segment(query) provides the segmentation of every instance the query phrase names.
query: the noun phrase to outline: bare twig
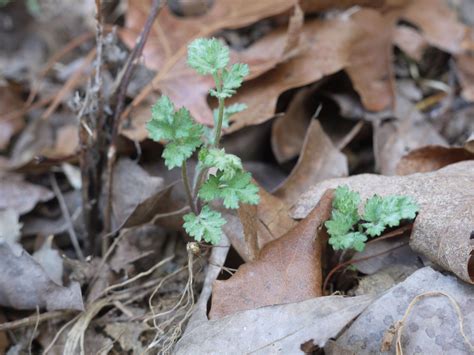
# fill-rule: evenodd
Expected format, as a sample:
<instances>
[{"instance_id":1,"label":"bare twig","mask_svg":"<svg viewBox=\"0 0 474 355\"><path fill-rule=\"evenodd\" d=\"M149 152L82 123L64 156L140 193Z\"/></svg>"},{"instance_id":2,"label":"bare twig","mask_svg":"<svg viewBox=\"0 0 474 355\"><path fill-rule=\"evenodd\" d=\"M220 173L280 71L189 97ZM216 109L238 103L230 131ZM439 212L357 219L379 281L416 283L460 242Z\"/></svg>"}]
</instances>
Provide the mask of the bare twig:
<instances>
[{"instance_id":1,"label":"bare twig","mask_svg":"<svg viewBox=\"0 0 474 355\"><path fill-rule=\"evenodd\" d=\"M49 320L57 319L68 316L74 312L71 311L53 311L40 314L35 313L34 315L28 317L13 321L0 324L0 332L2 332L10 330L14 330L26 327L33 326L38 323L38 324Z\"/></svg>"},{"instance_id":2,"label":"bare twig","mask_svg":"<svg viewBox=\"0 0 474 355\"><path fill-rule=\"evenodd\" d=\"M53 191L59 203L62 214L65 219L68 232L71 242L74 248L75 252L80 261L85 261L85 259L78 241L78 239L74 229L73 223L65 201L57 182L54 173L50 173L50 179Z\"/></svg>"}]
</instances>

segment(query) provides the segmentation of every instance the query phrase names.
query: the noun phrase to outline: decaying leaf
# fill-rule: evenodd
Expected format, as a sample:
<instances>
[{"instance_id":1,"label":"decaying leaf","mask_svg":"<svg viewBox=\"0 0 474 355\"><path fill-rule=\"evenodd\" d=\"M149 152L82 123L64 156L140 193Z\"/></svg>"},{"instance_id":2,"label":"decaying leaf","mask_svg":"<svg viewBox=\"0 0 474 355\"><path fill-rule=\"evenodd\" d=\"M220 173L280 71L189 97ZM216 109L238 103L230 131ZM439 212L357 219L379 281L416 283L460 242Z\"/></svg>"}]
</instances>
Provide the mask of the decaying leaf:
<instances>
[{"instance_id":1,"label":"decaying leaf","mask_svg":"<svg viewBox=\"0 0 474 355\"><path fill-rule=\"evenodd\" d=\"M55 195L49 190L41 186L35 185L25 181L21 175L14 174L0 173L0 209L10 209L14 210L21 215L30 211L40 202L45 202L51 200Z\"/></svg>"},{"instance_id":2,"label":"decaying leaf","mask_svg":"<svg viewBox=\"0 0 474 355\"><path fill-rule=\"evenodd\" d=\"M269 193L262 187L259 188L260 202L253 214L253 207L242 207L237 216L228 212L225 215L227 223L223 228L232 245L243 259L245 261L254 260L254 256L258 255L263 247L270 242L279 238L297 224L289 215L288 205L280 199Z\"/></svg>"},{"instance_id":3,"label":"decaying leaf","mask_svg":"<svg viewBox=\"0 0 474 355\"><path fill-rule=\"evenodd\" d=\"M22 116L9 116L8 114L13 112L21 108L22 102L10 86L0 86L0 151L5 149L8 145L12 136L19 132L24 126L24 121Z\"/></svg>"},{"instance_id":4,"label":"decaying leaf","mask_svg":"<svg viewBox=\"0 0 474 355\"><path fill-rule=\"evenodd\" d=\"M80 287L78 283L73 282L67 287L60 286L51 279L39 263L18 245L8 243L0 240L0 269L3 271L0 274L0 305L17 309L25 309L34 310L37 306L50 310L77 310L81 311L84 309Z\"/></svg>"},{"instance_id":5,"label":"decaying leaf","mask_svg":"<svg viewBox=\"0 0 474 355\"><path fill-rule=\"evenodd\" d=\"M466 54L462 54L456 57L456 61L460 83L462 87L462 95L466 100L470 101L474 101L474 55L467 53Z\"/></svg>"},{"instance_id":6,"label":"decaying leaf","mask_svg":"<svg viewBox=\"0 0 474 355\"><path fill-rule=\"evenodd\" d=\"M410 240L410 245L413 250L426 256L433 262L454 273L463 280L470 283L474 283L474 246L471 239L474 222L474 161L466 161L450 165L432 173L422 173L404 176L383 176L371 174L356 175L346 178L332 179L324 181L316 185L301 197L292 210L292 218L304 218L320 200L327 189L334 188L341 185L348 185L351 189L360 193L362 200L369 198L375 194L382 196L391 195L407 195L412 197L420 207L419 213L414 224Z\"/></svg>"},{"instance_id":7,"label":"decaying leaf","mask_svg":"<svg viewBox=\"0 0 474 355\"><path fill-rule=\"evenodd\" d=\"M290 175L273 194L283 200L286 204L291 205L295 202L301 194L316 183L330 178L348 176L348 166L346 156L339 151L333 144L331 140L326 134L320 124L318 120L312 120L308 129L303 145L302 152L296 165Z\"/></svg>"},{"instance_id":8,"label":"decaying leaf","mask_svg":"<svg viewBox=\"0 0 474 355\"><path fill-rule=\"evenodd\" d=\"M473 344L474 338L470 327L474 321L474 314L472 310L472 298L473 286L464 283L451 276L446 276L430 268L426 267L415 272L403 282L395 286L384 294L367 308L337 340L339 346L354 353L380 353L384 334L392 325L401 320L411 301L417 296L427 292L433 292L433 294L422 299L410 310L409 315L405 322L401 338L402 352L409 354L422 353L435 354L448 353L471 354L472 350L461 334L461 321L454 306L444 294L450 296L458 305L463 321L466 338ZM391 353L395 352L395 343L391 347ZM340 352L329 352L329 354L340 354Z\"/></svg>"},{"instance_id":9,"label":"decaying leaf","mask_svg":"<svg viewBox=\"0 0 474 355\"><path fill-rule=\"evenodd\" d=\"M434 146L435 145L419 148L414 150L401 158L396 168L397 175L407 175L419 172L428 172L437 170L451 164L462 161L474 159L474 153L468 151L467 149L459 147L454 147Z\"/></svg>"},{"instance_id":10,"label":"decaying leaf","mask_svg":"<svg viewBox=\"0 0 474 355\"><path fill-rule=\"evenodd\" d=\"M123 225L129 227L147 222L152 219L156 212L156 208L163 202L162 198L166 193L164 186L164 180L160 177L151 176L135 162L124 158L118 162L114 171L114 175L113 196L112 200L114 228Z\"/></svg>"},{"instance_id":11,"label":"decaying leaf","mask_svg":"<svg viewBox=\"0 0 474 355\"><path fill-rule=\"evenodd\" d=\"M411 250L408 245L409 239L404 237L402 238L396 238L385 240L374 240L371 242L366 244L364 251L355 253L352 259L357 260L368 258L368 259L353 263L357 270L365 274L370 275L375 273L384 268L394 265L418 265L418 255Z\"/></svg>"},{"instance_id":12,"label":"decaying leaf","mask_svg":"<svg viewBox=\"0 0 474 355\"><path fill-rule=\"evenodd\" d=\"M374 132L374 151L377 169L381 173L385 175L396 175L396 171L397 165L402 157L414 149L428 145L446 145L446 142L428 121L418 120L413 117L404 117L406 118L385 121L379 120L373 122Z\"/></svg>"},{"instance_id":13,"label":"decaying leaf","mask_svg":"<svg viewBox=\"0 0 474 355\"><path fill-rule=\"evenodd\" d=\"M315 90L319 89L318 85L306 88L303 88L296 93L283 116L276 118L272 126L272 134L271 138L272 150L278 162L283 163L297 157L302 149L304 138L311 118L314 114L307 103L314 94Z\"/></svg>"},{"instance_id":14,"label":"decaying leaf","mask_svg":"<svg viewBox=\"0 0 474 355\"><path fill-rule=\"evenodd\" d=\"M261 354L277 353L288 354L296 354L301 352L300 345L311 340L316 345L322 347L330 338L334 337L372 302L372 298L367 296L351 297L331 296L311 299L295 303L270 306L241 312L219 319L205 322L185 334L175 348L175 354L194 354L198 353L219 354L225 349L231 349L233 353L246 354L250 353Z\"/></svg>"},{"instance_id":15,"label":"decaying leaf","mask_svg":"<svg viewBox=\"0 0 474 355\"><path fill-rule=\"evenodd\" d=\"M18 212L12 209L8 209L0 210L0 240L2 239L10 244L18 242L21 236L21 229L22 225L19 221L19 217L20 217Z\"/></svg>"},{"instance_id":16,"label":"decaying leaf","mask_svg":"<svg viewBox=\"0 0 474 355\"><path fill-rule=\"evenodd\" d=\"M302 221L280 238L267 244L261 251L257 260L242 265L232 277L225 281L216 281L213 286L213 294L210 319L220 318L239 311L252 309L268 305L297 302L314 297L321 296L322 292L321 288L322 284L321 256L324 248L324 236L318 232L318 228L323 221L329 218L333 193L328 192L305 220Z\"/></svg>"}]
</instances>

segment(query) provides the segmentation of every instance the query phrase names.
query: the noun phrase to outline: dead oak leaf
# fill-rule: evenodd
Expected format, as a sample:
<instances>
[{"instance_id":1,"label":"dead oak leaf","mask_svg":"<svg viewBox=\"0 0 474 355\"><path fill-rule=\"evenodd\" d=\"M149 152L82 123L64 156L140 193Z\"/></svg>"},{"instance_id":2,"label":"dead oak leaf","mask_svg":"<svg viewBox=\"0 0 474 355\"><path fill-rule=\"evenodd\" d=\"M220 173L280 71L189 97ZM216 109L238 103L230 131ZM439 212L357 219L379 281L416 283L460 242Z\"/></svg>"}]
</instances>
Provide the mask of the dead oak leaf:
<instances>
[{"instance_id":1,"label":"dead oak leaf","mask_svg":"<svg viewBox=\"0 0 474 355\"><path fill-rule=\"evenodd\" d=\"M213 294L210 318L215 319L240 311L271 305L296 302L322 295L321 285L322 281L321 258L325 242L322 234L318 233L318 228L330 215L332 199L332 192L328 192L309 215L281 238L267 244L261 251L257 260L242 265L234 275L228 280L215 282L213 288Z\"/></svg>"}]
</instances>

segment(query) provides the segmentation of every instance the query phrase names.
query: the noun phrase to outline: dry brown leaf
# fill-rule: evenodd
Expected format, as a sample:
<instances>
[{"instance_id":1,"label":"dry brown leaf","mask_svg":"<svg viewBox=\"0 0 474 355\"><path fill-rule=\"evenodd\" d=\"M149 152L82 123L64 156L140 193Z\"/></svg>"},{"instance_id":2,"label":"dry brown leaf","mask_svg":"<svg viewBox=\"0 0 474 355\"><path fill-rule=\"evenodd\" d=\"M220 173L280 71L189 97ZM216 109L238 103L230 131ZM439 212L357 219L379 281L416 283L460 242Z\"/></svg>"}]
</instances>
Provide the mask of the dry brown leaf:
<instances>
[{"instance_id":1,"label":"dry brown leaf","mask_svg":"<svg viewBox=\"0 0 474 355\"><path fill-rule=\"evenodd\" d=\"M442 0L416 0L408 2L408 6L403 10L402 18L418 27L429 44L442 50L452 54L459 54L472 46L472 40L469 38L470 34L470 29L458 20L456 12L450 7L446 1Z\"/></svg>"},{"instance_id":2,"label":"dry brown leaf","mask_svg":"<svg viewBox=\"0 0 474 355\"><path fill-rule=\"evenodd\" d=\"M354 6L372 7L377 8L390 7L394 7L404 5L408 0L336 0L338 1L330 0L301 0L301 6L305 13L322 12L330 10L339 9L346 9Z\"/></svg>"},{"instance_id":3,"label":"dry brown leaf","mask_svg":"<svg viewBox=\"0 0 474 355\"><path fill-rule=\"evenodd\" d=\"M332 199L332 192L328 192L321 200L317 207L302 221L282 237L266 245L261 251L259 258L255 261L244 264L238 270L229 280L214 282L212 304L210 314L211 319L220 318L236 312L271 305L296 302L323 295L321 289L322 281L321 258L325 241L323 235L318 232L318 228L323 221L329 218Z\"/></svg>"},{"instance_id":4,"label":"dry brown leaf","mask_svg":"<svg viewBox=\"0 0 474 355\"><path fill-rule=\"evenodd\" d=\"M239 210L239 219L234 215L227 213L226 218L228 222L224 227L224 231L228 237L232 245L243 259L245 261L253 260L254 256L259 254L263 247L270 242L281 237L297 224L289 215L289 207L280 199L267 192L264 188L260 187L259 191L260 197L260 202L256 209L256 213L252 216L249 211L243 213Z\"/></svg>"},{"instance_id":5,"label":"dry brown leaf","mask_svg":"<svg viewBox=\"0 0 474 355\"><path fill-rule=\"evenodd\" d=\"M468 54L463 54L456 57L456 61L458 72L459 80L462 87L462 95L466 100L470 101L474 101L474 55L467 53Z\"/></svg>"},{"instance_id":6,"label":"dry brown leaf","mask_svg":"<svg viewBox=\"0 0 474 355\"><path fill-rule=\"evenodd\" d=\"M395 175L397 165L404 155L417 148L429 145L446 145L446 141L434 128L431 123L423 119L419 119L412 115L407 117L401 117L401 119L385 120L378 120L373 122L374 132L374 152L377 170L384 175ZM401 97L397 101L402 102Z\"/></svg>"},{"instance_id":7,"label":"dry brown leaf","mask_svg":"<svg viewBox=\"0 0 474 355\"><path fill-rule=\"evenodd\" d=\"M392 107L395 93L393 80L392 65L392 44L395 25L398 18L398 11L392 11L385 15L381 15L378 11L369 9L363 9L356 12L350 19L357 25L358 31L350 46L350 61L346 67L346 71L352 81L354 88L360 95L363 105L370 111L380 111Z\"/></svg>"},{"instance_id":8,"label":"dry brown leaf","mask_svg":"<svg viewBox=\"0 0 474 355\"><path fill-rule=\"evenodd\" d=\"M237 313L225 318L204 322L184 334L174 350L176 355L201 354L221 354L225 353L240 354L300 354L302 345L307 341L322 348L329 338L335 337L361 312L372 302L373 298L369 296L352 297L331 296L311 299L302 302L271 306Z\"/></svg>"},{"instance_id":9,"label":"dry brown leaf","mask_svg":"<svg viewBox=\"0 0 474 355\"><path fill-rule=\"evenodd\" d=\"M38 305L41 309L54 310L69 309L82 311L84 309L80 286L75 282L71 283L68 287L64 287L54 282L39 263L20 246L16 244L10 244L0 239L0 268L2 271L0 274L0 305L17 309L26 309L30 310L35 309Z\"/></svg>"},{"instance_id":10,"label":"dry brown leaf","mask_svg":"<svg viewBox=\"0 0 474 355\"><path fill-rule=\"evenodd\" d=\"M457 147L431 146L428 146L416 149L401 158L396 168L397 175L407 175L420 172L428 172L437 170L451 164L466 160L470 160L474 159L474 154L463 148Z\"/></svg>"},{"instance_id":11,"label":"dry brown leaf","mask_svg":"<svg viewBox=\"0 0 474 355\"><path fill-rule=\"evenodd\" d=\"M303 40L307 43L308 49L296 57L284 63L279 64L276 68L255 80L246 83L233 99L237 102L245 102L249 107L245 112L234 116L230 131L235 131L247 125L261 123L273 116L278 96L285 91L289 89L309 84L345 68L367 109L377 111L387 108L393 101L393 92L391 74L391 58L392 32L398 12L392 12L383 16L373 9L361 9L349 17L342 14L335 18L324 20L315 20L307 22L303 29Z\"/></svg>"},{"instance_id":12,"label":"dry brown leaf","mask_svg":"<svg viewBox=\"0 0 474 355\"><path fill-rule=\"evenodd\" d=\"M272 132L271 139L272 149L276 159L280 163L286 162L298 156L302 149L304 137L306 133L311 118L314 113L308 102L314 93L320 87L316 86L304 88L298 91L292 99L284 115L275 119L272 126Z\"/></svg>"},{"instance_id":13,"label":"dry brown leaf","mask_svg":"<svg viewBox=\"0 0 474 355\"><path fill-rule=\"evenodd\" d=\"M117 162L114 172L114 181L112 194L113 222L114 229L120 226L125 227L130 227L147 222L152 219L156 210L164 200L162 199L166 194L164 187L164 180L160 177L151 176L135 162L129 159L123 158Z\"/></svg>"},{"instance_id":14,"label":"dry brown leaf","mask_svg":"<svg viewBox=\"0 0 474 355\"><path fill-rule=\"evenodd\" d=\"M298 198L301 194L316 183L330 178L348 176L348 166L346 156L339 151L333 144L322 128L318 120L312 120L308 129L303 145L302 152L295 167L289 176L273 194L283 200L287 205L291 206Z\"/></svg>"},{"instance_id":15,"label":"dry brown leaf","mask_svg":"<svg viewBox=\"0 0 474 355\"><path fill-rule=\"evenodd\" d=\"M24 126L24 121L22 116L17 116L13 118L8 116L8 113L10 113L21 108L23 103L19 96L16 94L10 86L0 86L0 150L4 150L8 145L12 136L19 132Z\"/></svg>"},{"instance_id":16,"label":"dry brown leaf","mask_svg":"<svg viewBox=\"0 0 474 355\"><path fill-rule=\"evenodd\" d=\"M394 35L394 44L397 46L410 57L417 61L421 61L424 51L428 48L428 43L422 35L416 30L408 26L404 25L400 25L396 27Z\"/></svg>"},{"instance_id":17,"label":"dry brown leaf","mask_svg":"<svg viewBox=\"0 0 474 355\"><path fill-rule=\"evenodd\" d=\"M55 195L49 190L41 186L35 185L28 182L24 181L22 176L15 174L0 174L0 209L10 209L14 210L19 214L24 214L30 211L40 202L45 202L51 200Z\"/></svg>"},{"instance_id":18,"label":"dry brown leaf","mask_svg":"<svg viewBox=\"0 0 474 355\"><path fill-rule=\"evenodd\" d=\"M294 207L292 218L304 218L319 201L327 189L347 184L351 189L360 192L362 201L376 194L381 196L392 195L407 195L413 197L421 208L414 224L410 240L410 245L413 250L426 256L433 262L450 271L466 282L474 283L474 246L471 239L474 223L474 161L466 161L450 165L432 173L422 173L405 176L384 176L372 174L364 174L343 178L327 180L316 185L301 197Z\"/></svg>"}]
</instances>

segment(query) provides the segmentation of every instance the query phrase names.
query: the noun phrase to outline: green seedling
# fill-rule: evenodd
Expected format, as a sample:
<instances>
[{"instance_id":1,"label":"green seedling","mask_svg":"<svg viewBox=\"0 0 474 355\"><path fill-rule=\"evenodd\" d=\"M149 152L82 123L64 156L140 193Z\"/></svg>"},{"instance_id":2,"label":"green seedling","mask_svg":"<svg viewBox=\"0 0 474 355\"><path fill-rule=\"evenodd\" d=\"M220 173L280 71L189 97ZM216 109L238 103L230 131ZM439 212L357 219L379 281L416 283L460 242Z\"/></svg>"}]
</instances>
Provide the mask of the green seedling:
<instances>
[{"instance_id":1,"label":"green seedling","mask_svg":"<svg viewBox=\"0 0 474 355\"><path fill-rule=\"evenodd\" d=\"M181 166L182 178L191 212L185 215L183 226L187 233L197 241L203 240L216 245L222 237L222 227L226 223L220 212L212 209L210 203L221 199L225 208L237 209L241 203L259 204L258 187L252 183L252 175L244 170L241 159L235 155L226 153L224 149L219 146L223 128L228 127L230 116L246 109L245 104L235 104L225 107L225 100L233 96L249 72L248 65L239 63L229 65L229 48L216 39L200 39L194 40L188 47L187 64L201 75L209 75L213 77L215 86L209 93L218 100L218 106L214 111L214 127L210 128L196 122L185 107L176 109L170 99L163 95L152 108L152 118L147 124L148 135L152 140L164 143L163 158L168 170ZM188 180L187 162L197 150L198 161L192 186Z\"/></svg>"},{"instance_id":2,"label":"green seedling","mask_svg":"<svg viewBox=\"0 0 474 355\"><path fill-rule=\"evenodd\" d=\"M385 231L387 227L394 227L398 226L402 220L414 220L419 209L415 201L409 196L398 196L394 195L383 197L375 195L366 201L363 216L359 215L358 209L361 201L360 196L357 192L352 191L346 186L340 186L336 189L332 205L331 219L324 223L330 236L329 243L334 250L349 249L354 249L358 251L363 251L368 238L380 236Z\"/></svg>"}]
</instances>

